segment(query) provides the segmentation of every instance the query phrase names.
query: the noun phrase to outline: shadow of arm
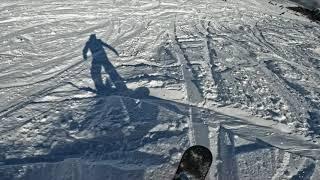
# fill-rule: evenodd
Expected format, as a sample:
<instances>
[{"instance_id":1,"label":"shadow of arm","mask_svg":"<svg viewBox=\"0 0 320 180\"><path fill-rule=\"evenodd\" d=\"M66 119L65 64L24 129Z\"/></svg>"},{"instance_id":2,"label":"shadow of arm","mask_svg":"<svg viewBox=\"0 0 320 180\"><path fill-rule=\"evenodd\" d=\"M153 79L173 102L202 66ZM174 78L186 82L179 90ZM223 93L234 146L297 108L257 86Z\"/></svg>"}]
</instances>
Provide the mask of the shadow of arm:
<instances>
[{"instance_id":1,"label":"shadow of arm","mask_svg":"<svg viewBox=\"0 0 320 180\"><path fill-rule=\"evenodd\" d=\"M118 57L119 55L119 53L111 46L103 42L102 41L102 45L108 48L114 52Z\"/></svg>"},{"instance_id":2,"label":"shadow of arm","mask_svg":"<svg viewBox=\"0 0 320 180\"><path fill-rule=\"evenodd\" d=\"M89 47L88 43L88 41L82 51L82 54L85 61L87 58L87 53L89 48L88 45Z\"/></svg>"}]
</instances>

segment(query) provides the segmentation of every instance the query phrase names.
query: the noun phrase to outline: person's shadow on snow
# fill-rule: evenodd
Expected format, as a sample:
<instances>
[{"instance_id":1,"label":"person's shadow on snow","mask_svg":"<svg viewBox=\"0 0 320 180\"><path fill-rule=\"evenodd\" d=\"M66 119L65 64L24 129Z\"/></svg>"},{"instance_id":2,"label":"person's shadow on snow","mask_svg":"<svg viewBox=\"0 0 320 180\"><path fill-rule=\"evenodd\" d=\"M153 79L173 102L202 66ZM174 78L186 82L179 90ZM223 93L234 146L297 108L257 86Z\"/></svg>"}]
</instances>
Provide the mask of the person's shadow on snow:
<instances>
[{"instance_id":1,"label":"person's shadow on snow","mask_svg":"<svg viewBox=\"0 0 320 180\"><path fill-rule=\"evenodd\" d=\"M114 52L119 57L119 53L111 46L101 40L97 38L95 34L91 34L88 41L86 43L82 53L84 60L87 60L87 54L90 49L92 56L92 62L90 71L91 77L95 85L95 89L88 87L79 87L71 82L67 82L78 89L95 93L100 96L100 95L105 96L112 95L129 96L133 98L141 98L148 97L150 92L147 87L140 87L136 89L132 90L127 87L125 82L123 78L119 74L116 69L109 60L104 48L105 47L109 49ZM107 77L105 83L103 82L102 73L102 67L109 77Z\"/></svg>"},{"instance_id":2,"label":"person's shadow on snow","mask_svg":"<svg viewBox=\"0 0 320 180\"><path fill-rule=\"evenodd\" d=\"M117 91L124 91L128 90L126 85L121 77L115 69L115 68L109 60L104 48L105 47L109 49L114 52L117 56L119 56L118 52L111 46L104 42L100 39L97 39L95 34L91 34L89 40L87 41L83 50L83 57L86 61L87 57L88 50L90 50L92 55L92 63L90 71L92 79L94 83L96 89L96 93L100 95L103 95L110 94L113 89L111 83L115 86ZM104 71L108 74L110 79L107 78L107 79L104 84L102 76L102 72L101 71L104 67Z\"/></svg>"}]
</instances>

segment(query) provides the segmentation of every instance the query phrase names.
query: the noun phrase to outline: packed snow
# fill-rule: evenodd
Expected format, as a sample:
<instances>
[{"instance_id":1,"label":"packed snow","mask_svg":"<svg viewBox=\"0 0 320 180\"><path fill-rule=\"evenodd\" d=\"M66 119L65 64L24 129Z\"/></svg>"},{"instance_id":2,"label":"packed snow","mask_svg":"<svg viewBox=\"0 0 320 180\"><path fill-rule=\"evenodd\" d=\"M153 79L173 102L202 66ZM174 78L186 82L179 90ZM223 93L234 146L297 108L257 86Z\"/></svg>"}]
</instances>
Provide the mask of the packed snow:
<instances>
[{"instance_id":1,"label":"packed snow","mask_svg":"<svg viewBox=\"0 0 320 180\"><path fill-rule=\"evenodd\" d=\"M207 146L213 154L213 162L207 178L211 180L238 179L304 179L317 180L320 175L320 22L317 13L320 6L319 1L289 0L93 0L80 1L73 0L2 0L0 10L0 180L81 180L120 179L172 179L184 150L193 145ZM105 47L105 58L110 64L108 73L96 66L97 54L89 50L85 61L83 50L92 34L110 47ZM102 90L97 89L99 84L104 83ZM124 85L125 89L119 89L118 84ZM115 78L120 82L109 81Z\"/></svg>"}]
</instances>

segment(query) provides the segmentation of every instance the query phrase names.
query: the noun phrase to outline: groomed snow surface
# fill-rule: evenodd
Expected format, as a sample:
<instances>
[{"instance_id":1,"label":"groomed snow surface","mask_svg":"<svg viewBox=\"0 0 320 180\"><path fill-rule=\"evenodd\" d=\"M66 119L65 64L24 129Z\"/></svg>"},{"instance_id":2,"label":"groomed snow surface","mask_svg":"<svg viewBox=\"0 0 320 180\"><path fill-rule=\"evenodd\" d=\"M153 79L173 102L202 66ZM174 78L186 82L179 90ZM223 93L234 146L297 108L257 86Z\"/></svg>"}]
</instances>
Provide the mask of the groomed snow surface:
<instances>
[{"instance_id":1,"label":"groomed snow surface","mask_svg":"<svg viewBox=\"0 0 320 180\"><path fill-rule=\"evenodd\" d=\"M300 179L318 180L320 176L320 33L320 24L309 12L312 8L303 1L269 0L114 0L63 0L1 0L0 13L0 180L95 180L118 179L172 179L182 154L188 147L198 144L208 147L213 153L214 160L207 179L231 180ZM131 91L100 94L96 92L90 73L92 56L83 61L82 50L91 34L96 34L98 38L112 46L120 53L118 57L106 48L108 58ZM109 75L102 71L105 80Z\"/></svg>"}]
</instances>

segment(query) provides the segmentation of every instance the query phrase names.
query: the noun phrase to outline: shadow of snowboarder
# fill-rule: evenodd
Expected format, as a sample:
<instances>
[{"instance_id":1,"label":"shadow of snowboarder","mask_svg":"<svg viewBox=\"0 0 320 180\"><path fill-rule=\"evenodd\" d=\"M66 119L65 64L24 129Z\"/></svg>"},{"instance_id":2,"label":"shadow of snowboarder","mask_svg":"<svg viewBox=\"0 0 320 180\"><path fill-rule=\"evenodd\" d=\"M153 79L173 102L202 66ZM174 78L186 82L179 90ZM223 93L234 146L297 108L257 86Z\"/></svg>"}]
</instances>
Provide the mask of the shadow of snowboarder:
<instances>
[{"instance_id":1,"label":"shadow of snowboarder","mask_svg":"<svg viewBox=\"0 0 320 180\"><path fill-rule=\"evenodd\" d=\"M93 58L91 67L90 71L93 82L94 80L95 89L88 87L79 87L72 83L68 83L80 90L83 90L95 93L98 95L104 95L102 96L110 95L114 95L129 96L133 98L141 98L149 96L149 89L145 87L140 87L134 90L130 90L126 85L125 81L118 73L115 68L109 60L105 51L103 47L106 47L112 51L118 56L119 56L118 52L111 46L99 39L97 39L95 34L91 34L89 39L86 44L83 50L83 57L86 61L87 57L87 53L89 49L90 50ZM110 77L106 79L105 84L103 82L101 70L103 66L105 71ZM113 83L114 87L111 87Z\"/></svg>"},{"instance_id":2,"label":"shadow of snowboarder","mask_svg":"<svg viewBox=\"0 0 320 180\"><path fill-rule=\"evenodd\" d=\"M87 41L85 46L83 50L83 57L86 61L87 57L87 53L89 49L90 50L93 58L91 67L90 72L91 70L91 76L95 86L97 94L101 94L105 95L109 93L113 90L111 84L112 82L116 89L116 90L123 91L127 90L127 86L126 85L121 77L115 69L115 68L109 60L105 51L103 47L105 47L109 49L114 52L117 56L119 56L118 52L111 46L104 42L100 39L97 39L95 34L91 34L89 40ZM103 83L101 71L102 67L103 67L105 71L109 76L111 82L107 79L105 84Z\"/></svg>"}]
</instances>

